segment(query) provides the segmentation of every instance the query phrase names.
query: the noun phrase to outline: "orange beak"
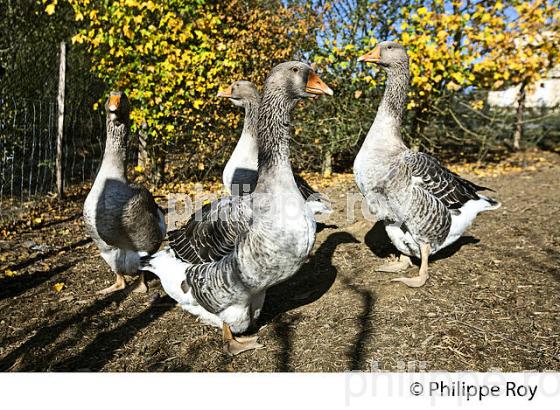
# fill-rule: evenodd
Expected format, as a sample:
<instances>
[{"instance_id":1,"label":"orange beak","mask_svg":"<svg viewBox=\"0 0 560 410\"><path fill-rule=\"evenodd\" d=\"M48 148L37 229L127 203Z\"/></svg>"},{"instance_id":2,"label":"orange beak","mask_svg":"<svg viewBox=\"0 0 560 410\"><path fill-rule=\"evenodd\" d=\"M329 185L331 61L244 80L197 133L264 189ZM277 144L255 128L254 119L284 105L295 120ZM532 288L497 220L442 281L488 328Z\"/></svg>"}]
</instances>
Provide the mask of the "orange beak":
<instances>
[{"instance_id":1,"label":"orange beak","mask_svg":"<svg viewBox=\"0 0 560 410\"><path fill-rule=\"evenodd\" d=\"M108 107L110 111L116 111L120 105L120 96L118 95L111 95L109 98L109 100Z\"/></svg>"},{"instance_id":2,"label":"orange beak","mask_svg":"<svg viewBox=\"0 0 560 410\"><path fill-rule=\"evenodd\" d=\"M310 94L319 95L328 95L332 96L333 92L331 88L326 85L316 73L312 71L309 77L307 82L305 91Z\"/></svg>"},{"instance_id":3,"label":"orange beak","mask_svg":"<svg viewBox=\"0 0 560 410\"><path fill-rule=\"evenodd\" d=\"M222 91L218 92L217 96L219 97L230 98L232 95L232 86L230 85L229 87Z\"/></svg>"},{"instance_id":4,"label":"orange beak","mask_svg":"<svg viewBox=\"0 0 560 410\"><path fill-rule=\"evenodd\" d=\"M369 62L376 63L380 61L381 59L381 49L379 45L377 45L374 49L358 58L358 61Z\"/></svg>"}]
</instances>

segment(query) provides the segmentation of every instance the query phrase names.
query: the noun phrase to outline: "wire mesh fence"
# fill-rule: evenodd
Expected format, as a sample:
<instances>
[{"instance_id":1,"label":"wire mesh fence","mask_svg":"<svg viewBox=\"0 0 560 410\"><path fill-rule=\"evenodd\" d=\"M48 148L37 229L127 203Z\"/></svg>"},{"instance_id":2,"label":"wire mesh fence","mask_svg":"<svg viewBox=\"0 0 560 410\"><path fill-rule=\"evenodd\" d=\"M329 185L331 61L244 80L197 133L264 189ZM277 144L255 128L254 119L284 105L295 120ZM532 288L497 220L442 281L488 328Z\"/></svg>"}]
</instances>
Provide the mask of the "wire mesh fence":
<instances>
[{"instance_id":1,"label":"wire mesh fence","mask_svg":"<svg viewBox=\"0 0 560 410\"><path fill-rule=\"evenodd\" d=\"M54 191L56 182L55 167L57 122L56 124L57 108L56 99L35 100L0 97L0 204L6 199L30 200L35 195L48 193ZM69 105L66 109L64 130L65 142L63 161L65 184L83 182L94 177L102 158L105 135L105 122L104 115L82 105L73 106Z\"/></svg>"},{"instance_id":2,"label":"wire mesh fence","mask_svg":"<svg viewBox=\"0 0 560 410\"><path fill-rule=\"evenodd\" d=\"M55 167L57 128L57 105L55 97L40 100L5 97L0 96L0 206L7 199L30 200L35 196L54 192L56 188L56 172ZM470 145L479 152L475 156L479 160L496 147L505 148L504 144L511 136L516 112L512 109L495 109L473 110L466 100L458 99L448 112L434 114L434 122L425 129L427 141L437 147L437 154L454 159L449 150L465 153ZM95 111L89 99L76 103L67 100L65 111L63 167L65 186L93 180L102 160L106 135L105 128L105 114L102 109ZM344 128L349 121L346 117L329 118L329 122L342 125L322 137L315 132L308 135L306 129L294 139L293 161L297 169L320 170L324 159L324 147L328 144L340 144L334 150L340 170L348 171L359 146L359 140L368 129L370 118L366 118L362 131ZM175 144L165 153L168 168L173 169L173 178L180 179L192 178L205 180L210 174L218 175L237 141L235 135L200 166L201 161L193 147L185 148L184 144ZM557 108L537 109L533 108L526 111L523 122L525 146L536 145L547 149L554 148L560 140L560 112ZM135 164L138 159L138 136L133 134L129 137L128 164ZM311 118L324 118L323 114ZM311 127L314 131L322 127ZM319 136L322 143L316 143Z\"/></svg>"}]
</instances>

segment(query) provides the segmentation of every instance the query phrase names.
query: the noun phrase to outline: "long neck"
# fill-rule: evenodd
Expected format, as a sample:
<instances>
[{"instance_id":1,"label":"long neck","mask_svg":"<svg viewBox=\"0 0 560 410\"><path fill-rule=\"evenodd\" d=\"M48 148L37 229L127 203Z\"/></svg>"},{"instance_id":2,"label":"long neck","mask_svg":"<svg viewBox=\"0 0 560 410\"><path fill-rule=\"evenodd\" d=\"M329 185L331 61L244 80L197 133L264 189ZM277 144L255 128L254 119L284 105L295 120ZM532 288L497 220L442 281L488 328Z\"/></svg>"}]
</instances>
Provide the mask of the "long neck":
<instances>
[{"instance_id":1,"label":"long neck","mask_svg":"<svg viewBox=\"0 0 560 410\"><path fill-rule=\"evenodd\" d=\"M120 123L107 119L106 127L107 131L107 138L101 170L105 176L108 176L121 179L126 180L127 151L128 133L129 127L128 123Z\"/></svg>"},{"instance_id":2,"label":"long neck","mask_svg":"<svg viewBox=\"0 0 560 410\"><path fill-rule=\"evenodd\" d=\"M400 149L404 148L400 130L405 110L407 96L409 89L409 70L408 61L399 66L387 70L387 79L384 93L373 124L364 144L378 147L381 146L387 149Z\"/></svg>"},{"instance_id":3,"label":"long neck","mask_svg":"<svg viewBox=\"0 0 560 410\"><path fill-rule=\"evenodd\" d=\"M258 99L254 101L248 101L245 107L245 115L244 124L242 132L242 138L251 139L256 145L256 139L258 130L257 129L258 121L259 103Z\"/></svg>"},{"instance_id":4,"label":"long neck","mask_svg":"<svg viewBox=\"0 0 560 410\"><path fill-rule=\"evenodd\" d=\"M241 136L232 155L232 158L251 160L256 164L258 148L257 145L257 132L259 105L259 100L247 102L245 106L245 115L243 128Z\"/></svg>"},{"instance_id":5,"label":"long neck","mask_svg":"<svg viewBox=\"0 0 560 410\"><path fill-rule=\"evenodd\" d=\"M257 187L267 185L270 181L274 179L278 185L290 186L295 184L291 167L290 158L289 142L290 136L290 113L293 108L295 103L286 97L275 95L274 91L265 90L259 110L259 118L257 130L258 158L258 180Z\"/></svg>"}]
</instances>

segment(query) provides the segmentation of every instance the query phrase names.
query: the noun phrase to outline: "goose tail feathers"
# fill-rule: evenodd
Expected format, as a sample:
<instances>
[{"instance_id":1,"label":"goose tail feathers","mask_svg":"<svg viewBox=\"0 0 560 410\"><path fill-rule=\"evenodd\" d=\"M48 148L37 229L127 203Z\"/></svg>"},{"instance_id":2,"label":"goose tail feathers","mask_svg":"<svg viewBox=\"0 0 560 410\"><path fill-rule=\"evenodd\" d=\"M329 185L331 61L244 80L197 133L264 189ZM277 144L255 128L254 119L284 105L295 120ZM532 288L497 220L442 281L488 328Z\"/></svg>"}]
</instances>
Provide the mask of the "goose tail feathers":
<instances>
[{"instance_id":1,"label":"goose tail feathers","mask_svg":"<svg viewBox=\"0 0 560 410\"><path fill-rule=\"evenodd\" d=\"M501 203L489 197L481 195L478 196L486 202L484 209L482 211L496 210L497 209L501 207Z\"/></svg>"},{"instance_id":2,"label":"goose tail feathers","mask_svg":"<svg viewBox=\"0 0 560 410\"><path fill-rule=\"evenodd\" d=\"M140 258L140 270L148 271L154 273L160 280L163 288L167 294L181 304L188 302L187 298L188 287L186 284L186 269L190 264L182 261L176 257L172 249L168 247L152 255L147 255Z\"/></svg>"}]
</instances>

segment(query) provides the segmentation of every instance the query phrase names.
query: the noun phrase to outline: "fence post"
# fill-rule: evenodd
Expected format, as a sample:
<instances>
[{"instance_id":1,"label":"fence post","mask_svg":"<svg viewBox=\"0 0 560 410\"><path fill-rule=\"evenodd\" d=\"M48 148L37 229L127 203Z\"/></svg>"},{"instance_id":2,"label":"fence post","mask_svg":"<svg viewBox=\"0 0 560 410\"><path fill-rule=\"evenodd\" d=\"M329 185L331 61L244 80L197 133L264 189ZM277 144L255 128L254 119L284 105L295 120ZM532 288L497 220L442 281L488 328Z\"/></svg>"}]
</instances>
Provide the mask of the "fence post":
<instances>
[{"instance_id":1,"label":"fence post","mask_svg":"<svg viewBox=\"0 0 560 410\"><path fill-rule=\"evenodd\" d=\"M62 199L64 194L64 175L63 164L64 120L65 81L66 59L66 45L63 40L60 44L60 58L59 73L58 96L57 103L58 101L58 122L56 162L56 173L57 195L58 199Z\"/></svg>"}]
</instances>

